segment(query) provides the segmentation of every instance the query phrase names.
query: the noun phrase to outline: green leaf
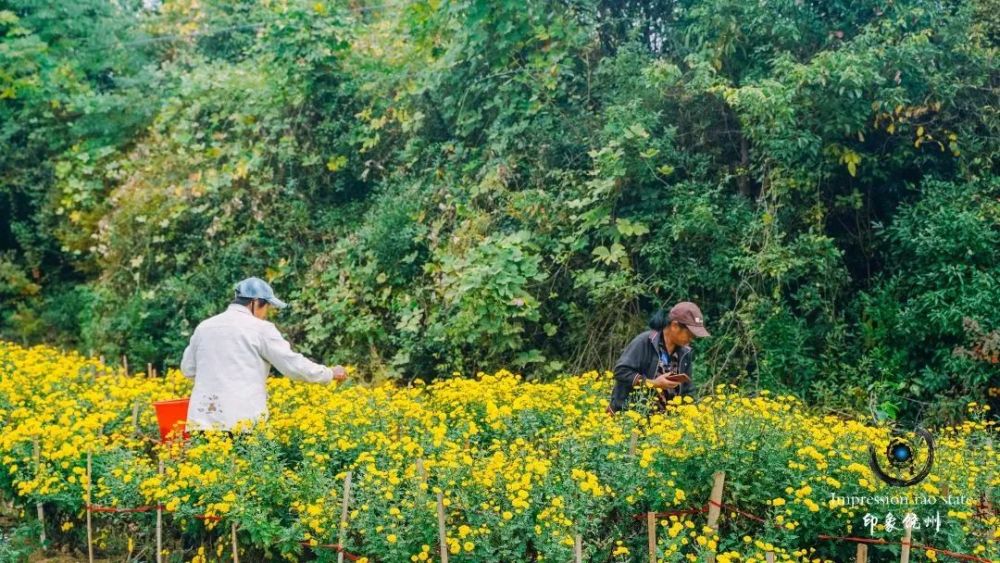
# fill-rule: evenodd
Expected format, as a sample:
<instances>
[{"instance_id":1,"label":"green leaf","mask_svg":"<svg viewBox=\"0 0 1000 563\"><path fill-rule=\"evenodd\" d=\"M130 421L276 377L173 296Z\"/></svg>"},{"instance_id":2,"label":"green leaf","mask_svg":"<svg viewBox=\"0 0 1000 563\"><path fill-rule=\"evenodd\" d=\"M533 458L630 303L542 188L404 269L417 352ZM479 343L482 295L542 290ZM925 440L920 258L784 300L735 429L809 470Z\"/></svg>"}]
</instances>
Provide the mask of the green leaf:
<instances>
[{"instance_id":1,"label":"green leaf","mask_svg":"<svg viewBox=\"0 0 1000 563\"><path fill-rule=\"evenodd\" d=\"M889 401L883 401L879 406L879 412L883 413L888 419L895 420L898 414L899 407L895 404Z\"/></svg>"},{"instance_id":2,"label":"green leaf","mask_svg":"<svg viewBox=\"0 0 1000 563\"><path fill-rule=\"evenodd\" d=\"M520 367L528 364L545 362L546 358L538 349L531 349L516 356L513 363Z\"/></svg>"},{"instance_id":3,"label":"green leaf","mask_svg":"<svg viewBox=\"0 0 1000 563\"><path fill-rule=\"evenodd\" d=\"M619 233L623 236L640 236L649 232L649 228L644 224L627 220L628 219L619 218L616 222L616 226Z\"/></svg>"}]
</instances>

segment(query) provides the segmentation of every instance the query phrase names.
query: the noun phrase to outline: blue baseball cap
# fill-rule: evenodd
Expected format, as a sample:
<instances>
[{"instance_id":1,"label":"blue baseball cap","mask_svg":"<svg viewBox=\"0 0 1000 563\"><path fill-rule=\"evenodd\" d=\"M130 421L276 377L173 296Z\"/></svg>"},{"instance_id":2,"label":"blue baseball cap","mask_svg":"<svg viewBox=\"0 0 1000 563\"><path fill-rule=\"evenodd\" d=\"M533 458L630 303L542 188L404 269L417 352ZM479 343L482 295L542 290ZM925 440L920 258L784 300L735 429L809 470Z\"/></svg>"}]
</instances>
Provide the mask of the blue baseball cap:
<instances>
[{"instance_id":1,"label":"blue baseball cap","mask_svg":"<svg viewBox=\"0 0 1000 563\"><path fill-rule=\"evenodd\" d=\"M276 297L270 285L262 279L255 277L250 277L239 282L235 288L235 293L236 297L252 298L262 299L280 309L287 307L287 304Z\"/></svg>"}]
</instances>

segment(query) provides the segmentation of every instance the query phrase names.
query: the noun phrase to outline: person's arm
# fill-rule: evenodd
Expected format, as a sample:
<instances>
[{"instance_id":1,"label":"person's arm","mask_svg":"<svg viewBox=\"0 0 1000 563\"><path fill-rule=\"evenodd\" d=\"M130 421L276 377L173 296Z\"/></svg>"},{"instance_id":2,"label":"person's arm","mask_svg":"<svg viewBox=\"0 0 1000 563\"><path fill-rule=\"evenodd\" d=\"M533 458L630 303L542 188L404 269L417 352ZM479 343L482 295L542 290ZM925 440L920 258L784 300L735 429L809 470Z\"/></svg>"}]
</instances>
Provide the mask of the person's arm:
<instances>
[{"instance_id":1,"label":"person's arm","mask_svg":"<svg viewBox=\"0 0 1000 563\"><path fill-rule=\"evenodd\" d=\"M693 399L694 390L693 375L692 376L693 368L694 350L690 349L687 353L685 358L681 358L679 362L680 369L692 380L683 383L678 390L678 394L682 396L692 396Z\"/></svg>"},{"instance_id":2,"label":"person's arm","mask_svg":"<svg viewBox=\"0 0 1000 563\"><path fill-rule=\"evenodd\" d=\"M301 354L293 351L290 345L282 336L273 324L269 324L262 332L261 343L261 356L283 374L289 378L301 381L315 383L329 383L333 378L333 369L311 361Z\"/></svg>"},{"instance_id":3,"label":"person's arm","mask_svg":"<svg viewBox=\"0 0 1000 563\"><path fill-rule=\"evenodd\" d=\"M643 374L642 348L645 344L644 336L641 338L635 338L626 348L621 355L614 367L614 378L627 384L630 390L640 383L645 377Z\"/></svg>"},{"instance_id":4,"label":"person's arm","mask_svg":"<svg viewBox=\"0 0 1000 563\"><path fill-rule=\"evenodd\" d=\"M182 374L189 379L194 379L196 375L195 339L197 333L196 329L184 351L180 367Z\"/></svg>"}]
</instances>

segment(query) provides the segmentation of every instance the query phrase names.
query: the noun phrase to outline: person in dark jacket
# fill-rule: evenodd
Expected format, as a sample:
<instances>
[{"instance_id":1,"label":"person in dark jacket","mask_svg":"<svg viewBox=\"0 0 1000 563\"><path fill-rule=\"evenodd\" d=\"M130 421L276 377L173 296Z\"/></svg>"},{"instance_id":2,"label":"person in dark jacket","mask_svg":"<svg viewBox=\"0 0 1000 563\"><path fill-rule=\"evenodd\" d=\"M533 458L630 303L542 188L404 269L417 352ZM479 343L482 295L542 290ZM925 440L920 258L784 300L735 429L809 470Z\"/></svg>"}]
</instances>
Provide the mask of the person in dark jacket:
<instances>
[{"instance_id":1,"label":"person in dark jacket","mask_svg":"<svg viewBox=\"0 0 1000 563\"><path fill-rule=\"evenodd\" d=\"M682 373L692 378L693 351L689 344L694 339L709 336L709 332L704 328L702 313L695 303L685 301L678 303L667 312L660 310L653 314L649 323L650 330L642 332L629 343L614 367L615 383L607 411L612 414L628 408L639 400L649 401L654 409L663 410L674 396L692 396L695 385L690 380L679 383L670 377Z\"/></svg>"}]
</instances>

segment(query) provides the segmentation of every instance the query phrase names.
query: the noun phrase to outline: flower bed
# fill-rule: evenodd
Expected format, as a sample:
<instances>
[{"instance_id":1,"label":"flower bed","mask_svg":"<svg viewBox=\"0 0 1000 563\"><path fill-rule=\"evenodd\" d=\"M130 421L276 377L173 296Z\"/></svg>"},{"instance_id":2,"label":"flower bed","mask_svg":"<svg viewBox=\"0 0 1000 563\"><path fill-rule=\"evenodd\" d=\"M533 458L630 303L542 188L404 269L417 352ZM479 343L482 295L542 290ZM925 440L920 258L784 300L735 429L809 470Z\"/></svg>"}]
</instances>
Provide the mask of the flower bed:
<instances>
[{"instance_id":1,"label":"flower bed","mask_svg":"<svg viewBox=\"0 0 1000 563\"><path fill-rule=\"evenodd\" d=\"M0 343L0 491L15 504L20 521L37 531L38 506L43 508L47 541L86 553L87 456L92 458L91 514L96 552L155 560L155 521L160 508L165 560L231 558L233 526L241 558L300 558L308 550L321 560L336 559L345 478L350 471L352 482L342 546L349 556L368 561L439 561L438 492L441 496L449 561L572 561L578 535L582 558L591 561L640 561L649 557L645 513L658 511L655 548L661 561L702 561L713 552L719 561L763 561L768 550L780 561L854 560L855 542L826 536L886 540L869 548L881 558L898 558L904 514L913 511L921 525L912 532L915 560L948 560L944 549L986 561L999 558L996 507L1000 481L1000 461L992 444L997 429L981 407L970 408L970 420L959 427L935 430L936 458L929 478L912 487L889 487L868 469L868 443L886 444L890 431L838 416L818 414L793 397L762 393L752 397L724 384L698 402L676 400L667 413L648 416L633 412L610 417L604 410L612 381L610 373L591 372L537 385L506 371L410 387L297 384L281 377L269 380L270 420L239 439L194 437L185 444L159 445L152 402L186 396L191 384L173 369L160 379L125 375L77 354ZM706 526L713 475L725 472L718 531ZM886 499L886 504L851 507L854 498ZM894 531L885 518L890 511L899 519ZM864 515L877 516L880 523L866 525Z\"/></svg>"}]
</instances>

